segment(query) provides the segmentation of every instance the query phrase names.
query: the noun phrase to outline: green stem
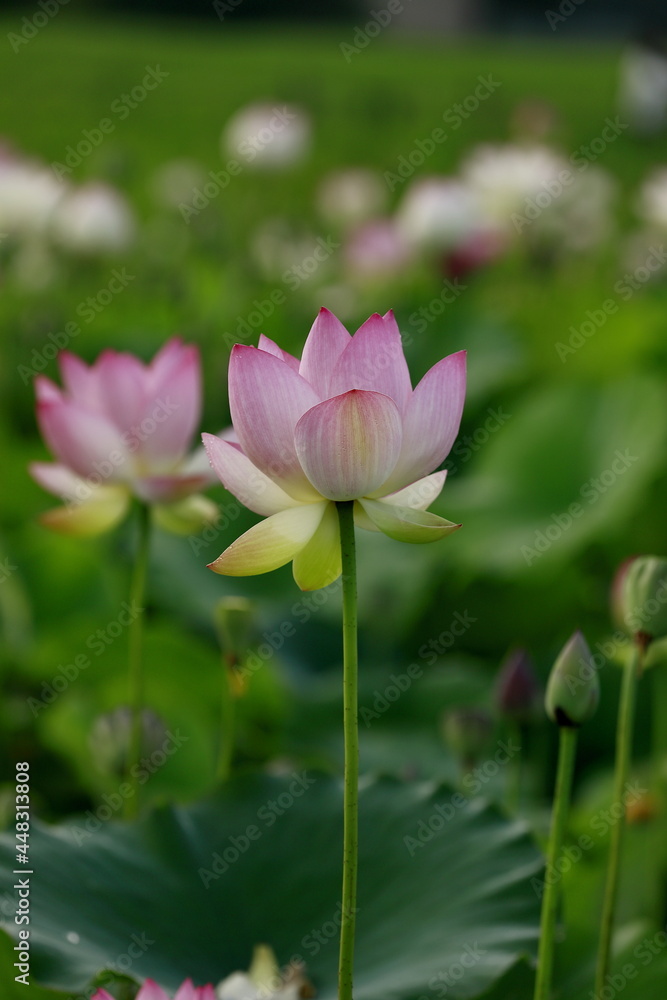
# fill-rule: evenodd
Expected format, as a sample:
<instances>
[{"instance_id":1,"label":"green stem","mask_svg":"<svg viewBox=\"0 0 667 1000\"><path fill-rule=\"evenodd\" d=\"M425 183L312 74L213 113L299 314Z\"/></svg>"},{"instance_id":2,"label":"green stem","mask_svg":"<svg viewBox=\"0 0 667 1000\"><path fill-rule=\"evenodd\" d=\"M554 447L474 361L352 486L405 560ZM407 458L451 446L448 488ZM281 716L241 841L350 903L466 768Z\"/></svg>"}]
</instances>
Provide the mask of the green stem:
<instances>
[{"instance_id":1,"label":"green stem","mask_svg":"<svg viewBox=\"0 0 667 1000\"><path fill-rule=\"evenodd\" d=\"M562 725L559 730L559 755L551 824L547 855L547 876L552 872L557 870L568 817L578 732L577 728ZM541 926L534 1000L548 1000L551 990L554 949L554 939L559 893L559 879L546 878L541 913Z\"/></svg>"},{"instance_id":2,"label":"green stem","mask_svg":"<svg viewBox=\"0 0 667 1000\"><path fill-rule=\"evenodd\" d=\"M230 777L234 745L234 734L235 712L231 672L233 668L233 654L226 654L223 658L222 668L223 672L220 725L221 725L216 772L216 778L219 783L225 783Z\"/></svg>"},{"instance_id":3,"label":"green stem","mask_svg":"<svg viewBox=\"0 0 667 1000\"><path fill-rule=\"evenodd\" d=\"M358 854L358 794L359 772L357 612L357 593L353 501L338 501L337 505L341 540L343 592L344 715L345 772L344 777L344 839L341 931L340 945L338 1000L352 1000L355 933Z\"/></svg>"},{"instance_id":4,"label":"green stem","mask_svg":"<svg viewBox=\"0 0 667 1000\"><path fill-rule=\"evenodd\" d=\"M133 611L140 609L133 617L129 627L128 646L129 685L131 720L129 745L126 764L126 778L133 792L125 798L125 817L131 818L137 815L139 786L137 781L142 741L142 713L144 700L143 651L143 628L144 606L150 537L150 507L142 503L139 508L139 534L137 550L130 590L130 605Z\"/></svg>"},{"instance_id":5,"label":"green stem","mask_svg":"<svg viewBox=\"0 0 667 1000\"><path fill-rule=\"evenodd\" d=\"M634 644L630 658L624 667L617 725L615 770L613 792L614 806L623 804L631 756L637 682L640 671L643 654L643 643L638 639ZM611 829L607 873L601 920L600 938L596 969L595 992L599 996L604 989L610 966L611 946L614 924L625 816L621 815L618 821Z\"/></svg>"},{"instance_id":6,"label":"green stem","mask_svg":"<svg viewBox=\"0 0 667 1000\"><path fill-rule=\"evenodd\" d=\"M646 857L653 860L649 877L654 887L657 873L656 918L659 924L663 927L667 915L665 904L667 881L667 815L666 811L667 769L667 668L661 663L654 666L651 671L652 729L652 776L651 787L655 802L655 812L651 826L652 830L652 843Z\"/></svg>"},{"instance_id":7,"label":"green stem","mask_svg":"<svg viewBox=\"0 0 667 1000\"><path fill-rule=\"evenodd\" d=\"M509 813L513 814L518 811L521 799L523 769L522 764L523 754L519 753L511 763L507 777L506 798L506 807ZM524 729L520 723L512 721L507 724L510 743L514 742L517 747L522 747L525 734L522 730Z\"/></svg>"}]
</instances>

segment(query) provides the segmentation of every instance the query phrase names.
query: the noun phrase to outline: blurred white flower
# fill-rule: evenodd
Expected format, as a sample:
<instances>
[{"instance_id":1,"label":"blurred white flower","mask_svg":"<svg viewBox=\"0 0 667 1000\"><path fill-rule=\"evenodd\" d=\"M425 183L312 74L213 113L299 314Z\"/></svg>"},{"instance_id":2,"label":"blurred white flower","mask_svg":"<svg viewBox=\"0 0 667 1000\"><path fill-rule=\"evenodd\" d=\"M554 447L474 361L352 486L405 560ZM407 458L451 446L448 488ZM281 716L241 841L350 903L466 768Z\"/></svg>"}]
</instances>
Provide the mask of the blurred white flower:
<instances>
[{"instance_id":1,"label":"blurred white flower","mask_svg":"<svg viewBox=\"0 0 667 1000\"><path fill-rule=\"evenodd\" d=\"M0 157L0 232L16 235L37 234L45 232L55 208L68 190L68 185L57 179L51 170L37 163L5 154Z\"/></svg>"},{"instance_id":2,"label":"blurred white flower","mask_svg":"<svg viewBox=\"0 0 667 1000\"><path fill-rule=\"evenodd\" d=\"M449 250L465 242L485 227L485 222L478 199L466 184L454 178L436 176L418 180L410 185L401 202L397 214L397 229L408 243L421 249Z\"/></svg>"},{"instance_id":3,"label":"blurred white flower","mask_svg":"<svg viewBox=\"0 0 667 1000\"><path fill-rule=\"evenodd\" d=\"M257 168L276 169L288 167L304 159L309 151L311 142L311 127L309 118L300 108L283 104L257 103L241 109L229 119L222 133L221 144L223 156L230 155L240 159L241 164Z\"/></svg>"},{"instance_id":4,"label":"blurred white flower","mask_svg":"<svg viewBox=\"0 0 667 1000\"><path fill-rule=\"evenodd\" d=\"M333 172L326 176L320 184L317 194L317 208L324 219L340 226L354 225L375 217L385 209L387 201L387 188L382 178L377 172L362 168L351 168Z\"/></svg>"},{"instance_id":5,"label":"blurred white flower","mask_svg":"<svg viewBox=\"0 0 667 1000\"><path fill-rule=\"evenodd\" d=\"M251 968L248 973L235 972L217 985L216 992L218 1000L301 1000L315 995L310 984L305 977L302 965L291 965L284 971L280 971L272 949L264 945L255 947Z\"/></svg>"},{"instance_id":6,"label":"blurred white flower","mask_svg":"<svg viewBox=\"0 0 667 1000\"><path fill-rule=\"evenodd\" d=\"M83 253L115 252L125 249L132 243L135 232L134 218L127 202L115 189L100 183L89 183L70 191L58 205L52 220L52 232L54 240L68 250Z\"/></svg>"},{"instance_id":7,"label":"blurred white flower","mask_svg":"<svg viewBox=\"0 0 667 1000\"><path fill-rule=\"evenodd\" d=\"M667 54L649 42L645 44L633 44L627 48L621 59L620 76L619 109L621 115L638 131L649 135L667 127Z\"/></svg>"},{"instance_id":8,"label":"blurred white flower","mask_svg":"<svg viewBox=\"0 0 667 1000\"><path fill-rule=\"evenodd\" d=\"M476 199L484 216L490 221L504 227L510 226L512 213L522 211L527 201L534 198L546 189L546 185L558 180L560 171L571 169L565 159L559 154L545 146L531 145L532 146L482 144L474 150L462 166L462 178Z\"/></svg>"},{"instance_id":9,"label":"blurred white flower","mask_svg":"<svg viewBox=\"0 0 667 1000\"><path fill-rule=\"evenodd\" d=\"M537 221L538 226L542 223L544 227L549 228L563 248L575 251L587 251L600 245L611 236L614 228L613 205L617 190L616 182L604 169L591 165L583 172L574 174L572 183L564 187L562 192Z\"/></svg>"},{"instance_id":10,"label":"blurred white flower","mask_svg":"<svg viewBox=\"0 0 667 1000\"><path fill-rule=\"evenodd\" d=\"M351 234L344 248L344 259L352 280L372 281L390 279L400 274L414 260L414 251L392 219L377 219L365 223Z\"/></svg>"},{"instance_id":11,"label":"blurred white flower","mask_svg":"<svg viewBox=\"0 0 667 1000\"><path fill-rule=\"evenodd\" d=\"M638 213L647 223L660 228L667 227L667 166L660 166L650 173L640 188L638 203Z\"/></svg>"}]
</instances>

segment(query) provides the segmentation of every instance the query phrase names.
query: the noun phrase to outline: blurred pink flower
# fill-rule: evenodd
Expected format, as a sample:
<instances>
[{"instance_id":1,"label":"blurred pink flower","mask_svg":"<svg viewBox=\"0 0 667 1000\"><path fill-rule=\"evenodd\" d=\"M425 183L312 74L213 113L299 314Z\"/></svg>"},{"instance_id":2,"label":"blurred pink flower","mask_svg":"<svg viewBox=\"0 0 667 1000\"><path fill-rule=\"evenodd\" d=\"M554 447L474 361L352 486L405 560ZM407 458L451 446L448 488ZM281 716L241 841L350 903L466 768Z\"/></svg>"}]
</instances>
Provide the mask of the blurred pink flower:
<instances>
[{"instance_id":1,"label":"blurred pink flower","mask_svg":"<svg viewBox=\"0 0 667 1000\"><path fill-rule=\"evenodd\" d=\"M105 350L90 368L74 354L64 351L58 356L64 390L42 375L36 378L37 418L44 439L59 463L32 462L29 469L34 479L48 491L61 497L66 505L46 512L41 519L49 527L69 534L90 535L110 529L126 515L132 494L145 503L158 505L175 504L209 484L212 478L203 450L188 456L187 451L200 418L201 395L199 355L197 348L173 338L147 366L131 354Z\"/></svg>"},{"instance_id":2,"label":"blurred pink flower","mask_svg":"<svg viewBox=\"0 0 667 1000\"><path fill-rule=\"evenodd\" d=\"M357 525L402 541L427 542L443 537L460 527L425 510L442 489L447 471L433 472L448 455L459 429L465 394L465 352L461 351L436 363L413 391L394 314L372 315L352 337L333 314L322 308L310 332L300 361L262 335L258 348L236 344L230 358L229 389L231 413L238 444L205 433L204 440L211 465L227 489L248 508L267 517L234 542L211 566L214 571L235 577L267 572L292 561L295 580L302 590L318 589L334 581L341 573L338 519L334 501L354 500Z\"/></svg>"},{"instance_id":3,"label":"blurred pink flower","mask_svg":"<svg viewBox=\"0 0 667 1000\"><path fill-rule=\"evenodd\" d=\"M212 984L199 987L195 987L191 979L187 979L181 984L173 1000L216 1000L215 990ZM167 993L151 979L146 979L137 994L135 1000L172 1000ZM93 995L92 1000L115 1000L106 990L101 988Z\"/></svg>"}]
</instances>

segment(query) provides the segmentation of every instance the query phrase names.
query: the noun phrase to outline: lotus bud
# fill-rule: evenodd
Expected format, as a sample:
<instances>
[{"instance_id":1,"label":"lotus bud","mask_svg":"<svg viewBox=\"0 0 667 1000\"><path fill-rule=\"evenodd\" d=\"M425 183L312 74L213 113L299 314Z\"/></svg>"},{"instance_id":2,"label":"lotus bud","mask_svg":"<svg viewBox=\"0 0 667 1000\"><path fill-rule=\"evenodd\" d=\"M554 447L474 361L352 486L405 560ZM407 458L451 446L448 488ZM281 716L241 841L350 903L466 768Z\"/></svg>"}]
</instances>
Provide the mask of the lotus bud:
<instances>
[{"instance_id":1,"label":"lotus bud","mask_svg":"<svg viewBox=\"0 0 667 1000\"><path fill-rule=\"evenodd\" d=\"M250 644L251 631L253 619L253 604L244 597L224 597L217 603L214 613L215 623L225 662L229 670L231 688L234 695L239 696L244 693L245 685L238 669L246 658Z\"/></svg>"},{"instance_id":2,"label":"lotus bud","mask_svg":"<svg viewBox=\"0 0 667 1000\"><path fill-rule=\"evenodd\" d=\"M621 577L617 605L623 621L623 626L640 644L647 645L654 640L667 636L667 560L656 556L641 556L632 560Z\"/></svg>"},{"instance_id":3,"label":"lotus bud","mask_svg":"<svg viewBox=\"0 0 667 1000\"><path fill-rule=\"evenodd\" d=\"M519 648L510 652L504 660L498 675L495 694L496 704L501 715L510 720L520 724L528 721L533 714L539 694L539 684L531 658L525 649Z\"/></svg>"},{"instance_id":4,"label":"lotus bud","mask_svg":"<svg viewBox=\"0 0 667 1000\"><path fill-rule=\"evenodd\" d=\"M493 721L489 712L482 708L468 707L462 707L446 712L442 721L442 736L446 745L461 761L465 768L472 767L477 760L483 755L488 745L493 729Z\"/></svg>"},{"instance_id":5,"label":"lotus bud","mask_svg":"<svg viewBox=\"0 0 667 1000\"><path fill-rule=\"evenodd\" d=\"M546 690L545 705L548 716L560 726L579 727L593 715L597 707L599 699L599 678L587 643L581 631L576 631L562 649L551 671Z\"/></svg>"}]
</instances>

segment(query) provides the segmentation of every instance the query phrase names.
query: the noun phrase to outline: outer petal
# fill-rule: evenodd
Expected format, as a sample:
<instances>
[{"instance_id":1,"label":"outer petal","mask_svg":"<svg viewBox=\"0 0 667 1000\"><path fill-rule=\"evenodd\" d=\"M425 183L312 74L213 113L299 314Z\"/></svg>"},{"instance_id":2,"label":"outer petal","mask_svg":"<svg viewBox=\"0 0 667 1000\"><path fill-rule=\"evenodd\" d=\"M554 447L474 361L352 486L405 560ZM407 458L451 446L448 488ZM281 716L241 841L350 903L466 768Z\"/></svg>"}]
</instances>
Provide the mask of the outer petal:
<instances>
[{"instance_id":1,"label":"outer petal","mask_svg":"<svg viewBox=\"0 0 667 1000\"><path fill-rule=\"evenodd\" d=\"M364 498L359 501L360 505L377 528L390 537L400 541L419 543L435 541L457 530L461 525L450 522L434 514L406 507L394 506L385 503Z\"/></svg>"},{"instance_id":2,"label":"outer petal","mask_svg":"<svg viewBox=\"0 0 667 1000\"><path fill-rule=\"evenodd\" d=\"M237 345L232 350L229 368L229 394L232 419L243 450L253 464L297 500L310 501L318 499L317 493L308 482L299 463L294 443L294 429L299 418L319 401L313 388L287 365L272 355L252 347Z\"/></svg>"},{"instance_id":3,"label":"outer petal","mask_svg":"<svg viewBox=\"0 0 667 1000\"><path fill-rule=\"evenodd\" d=\"M332 375L337 361L351 342L350 334L333 313L322 307L310 331L303 350L299 372L315 390L321 399L325 399L334 394L330 389Z\"/></svg>"},{"instance_id":4,"label":"outer petal","mask_svg":"<svg viewBox=\"0 0 667 1000\"><path fill-rule=\"evenodd\" d=\"M298 373L300 365L299 359L295 357L288 352L281 349L274 341L262 334L259 336L258 348L277 357L286 363Z\"/></svg>"},{"instance_id":5,"label":"outer petal","mask_svg":"<svg viewBox=\"0 0 667 1000\"><path fill-rule=\"evenodd\" d=\"M102 988L98 988L94 995L92 996L92 1000L115 1000L107 991Z\"/></svg>"},{"instance_id":6,"label":"outer petal","mask_svg":"<svg viewBox=\"0 0 667 1000\"><path fill-rule=\"evenodd\" d=\"M442 470L421 479L398 491L380 498L384 502L392 505L403 506L418 510L426 510L439 495L444 485L448 470Z\"/></svg>"},{"instance_id":7,"label":"outer petal","mask_svg":"<svg viewBox=\"0 0 667 1000\"><path fill-rule=\"evenodd\" d=\"M178 356L174 347L167 356L167 360L178 357L177 363L163 361L161 365L151 365L151 379L144 400L143 415L138 435L140 452L148 462L163 464L178 461L186 452L200 419L201 405L201 374L198 348L190 346L179 346Z\"/></svg>"},{"instance_id":8,"label":"outer petal","mask_svg":"<svg viewBox=\"0 0 667 1000\"><path fill-rule=\"evenodd\" d=\"M340 576L342 570L341 561L339 523L335 505L330 502L320 524L312 538L300 552L294 557L293 566L294 579L301 590L307 591L326 587Z\"/></svg>"},{"instance_id":9,"label":"outer petal","mask_svg":"<svg viewBox=\"0 0 667 1000\"><path fill-rule=\"evenodd\" d=\"M412 393L410 377L402 346L401 336L392 313L385 319L374 313L358 330L336 364L330 383L331 395L343 393L354 388L380 392L393 398L402 414Z\"/></svg>"},{"instance_id":10,"label":"outer petal","mask_svg":"<svg viewBox=\"0 0 667 1000\"><path fill-rule=\"evenodd\" d=\"M87 476L96 473L111 481L128 470L124 468L128 455L121 433L104 416L92 413L76 403L67 400L40 402L37 408L37 416L42 434L50 449L61 462L82 476Z\"/></svg>"},{"instance_id":11,"label":"outer petal","mask_svg":"<svg viewBox=\"0 0 667 1000\"><path fill-rule=\"evenodd\" d=\"M202 437L211 466L223 485L245 506L256 513L266 516L300 505L300 501L295 500L252 464L248 458L234 445L214 435L204 433Z\"/></svg>"},{"instance_id":12,"label":"outer petal","mask_svg":"<svg viewBox=\"0 0 667 1000\"><path fill-rule=\"evenodd\" d=\"M311 539L317 530L328 506L325 502L304 505L277 513L251 528L223 552L209 567L217 573L233 576L247 576L271 571L291 561Z\"/></svg>"},{"instance_id":13,"label":"outer petal","mask_svg":"<svg viewBox=\"0 0 667 1000\"><path fill-rule=\"evenodd\" d=\"M169 997L155 981L149 978L145 980L136 997L135 1000L169 1000Z\"/></svg>"},{"instance_id":14,"label":"outer petal","mask_svg":"<svg viewBox=\"0 0 667 1000\"><path fill-rule=\"evenodd\" d=\"M59 387L48 378L39 374L34 381L36 397L38 405L42 403L58 402L63 400L63 395Z\"/></svg>"},{"instance_id":15,"label":"outer petal","mask_svg":"<svg viewBox=\"0 0 667 1000\"><path fill-rule=\"evenodd\" d=\"M450 451L459 429L464 403L466 379L466 352L462 351L444 358L429 370L414 391L403 416L403 442L400 457L392 474L383 486L384 494L391 492L426 475L442 463Z\"/></svg>"},{"instance_id":16,"label":"outer petal","mask_svg":"<svg viewBox=\"0 0 667 1000\"><path fill-rule=\"evenodd\" d=\"M324 401L311 409L297 423L295 434L297 452L303 468L309 479L322 495L334 500L348 500L364 496L383 483L395 465L401 446L401 420L395 402L387 396L374 392L353 390Z\"/></svg>"},{"instance_id":17,"label":"outer petal","mask_svg":"<svg viewBox=\"0 0 667 1000\"><path fill-rule=\"evenodd\" d=\"M47 491L64 499L79 499L90 495L92 488L85 480L75 474L66 466L53 463L33 462L29 464L29 472L38 484ZM84 492L80 492L83 487Z\"/></svg>"},{"instance_id":18,"label":"outer petal","mask_svg":"<svg viewBox=\"0 0 667 1000\"><path fill-rule=\"evenodd\" d=\"M122 487L97 487L90 498L84 501L52 509L40 515L39 521L50 529L61 533L79 537L91 537L108 531L121 521L128 512L130 500L129 491Z\"/></svg>"}]
</instances>

